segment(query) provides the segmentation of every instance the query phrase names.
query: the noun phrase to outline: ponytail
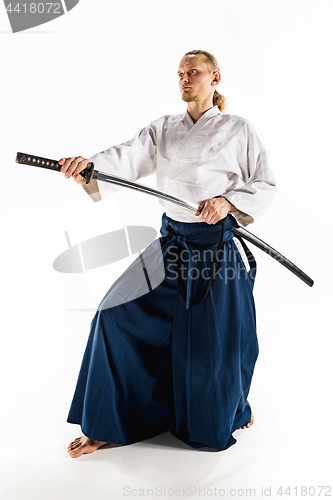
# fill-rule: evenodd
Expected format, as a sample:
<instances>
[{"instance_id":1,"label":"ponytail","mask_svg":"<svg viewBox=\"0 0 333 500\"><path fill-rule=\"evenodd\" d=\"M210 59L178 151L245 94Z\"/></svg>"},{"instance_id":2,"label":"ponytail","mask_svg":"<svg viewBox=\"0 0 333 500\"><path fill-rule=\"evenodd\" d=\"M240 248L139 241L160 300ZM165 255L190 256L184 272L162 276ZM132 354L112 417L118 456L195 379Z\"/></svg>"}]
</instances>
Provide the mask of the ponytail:
<instances>
[{"instance_id":1,"label":"ponytail","mask_svg":"<svg viewBox=\"0 0 333 500\"><path fill-rule=\"evenodd\" d=\"M217 105L220 111L221 112L223 112L225 110L226 106L226 98L218 92L215 89L213 96L213 104L214 106Z\"/></svg>"}]
</instances>

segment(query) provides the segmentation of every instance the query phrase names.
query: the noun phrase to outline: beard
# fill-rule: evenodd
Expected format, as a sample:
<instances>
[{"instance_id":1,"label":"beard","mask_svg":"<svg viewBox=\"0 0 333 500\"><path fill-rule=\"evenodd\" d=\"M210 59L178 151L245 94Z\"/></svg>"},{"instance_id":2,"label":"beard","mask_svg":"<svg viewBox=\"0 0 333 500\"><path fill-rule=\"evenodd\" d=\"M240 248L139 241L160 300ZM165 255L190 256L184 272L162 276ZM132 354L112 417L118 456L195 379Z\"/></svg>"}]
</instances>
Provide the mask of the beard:
<instances>
[{"instance_id":1,"label":"beard","mask_svg":"<svg viewBox=\"0 0 333 500\"><path fill-rule=\"evenodd\" d=\"M192 102L197 100L197 95L194 95L189 93L183 92L182 95L182 100L185 102Z\"/></svg>"}]
</instances>

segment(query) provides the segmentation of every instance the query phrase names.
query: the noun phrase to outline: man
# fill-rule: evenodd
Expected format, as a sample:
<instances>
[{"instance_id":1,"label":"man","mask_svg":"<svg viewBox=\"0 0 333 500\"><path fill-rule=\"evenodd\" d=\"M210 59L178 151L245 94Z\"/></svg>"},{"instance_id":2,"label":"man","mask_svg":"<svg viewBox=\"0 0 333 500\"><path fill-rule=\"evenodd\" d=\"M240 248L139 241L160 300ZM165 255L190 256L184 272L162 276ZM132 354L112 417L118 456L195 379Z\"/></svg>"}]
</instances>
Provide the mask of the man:
<instances>
[{"instance_id":1,"label":"man","mask_svg":"<svg viewBox=\"0 0 333 500\"><path fill-rule=\"evenodd\" d=\"M180 92L187 105L186 114L165 116L152 122L126 143L112 147L87 159L80 157L63 158L59 161L67 178L73 177L78 184L85 184L80 173L92 159L98 169L133 180L156 173L158 188L173 195L198 204L196 214L164 200L160 243L163 254L165 273L164 280L157 287L115 306L112 301L116 293L122 297L127 270L103 300L91 324L91 330L68 419L72 423L80 424L85 435L69 444L68 451L73 458L92 452L104 444L124 445L146 439L166 430L194 448L205 446L225 450L236 442L232 434L236 429L252 426L253 416L247 398L258 351L252 290L256 269L255 260L244 242L235 238L232 231L236 219L245 226L266 210L276 190L275 180L269 168L265 151L251 124L242 117L223 114L224 98L215 90L221 79L217 60L206 51L191 51L182 58L178 70ZM94 181L84 188L96 202L117 188Z\"/></svg>"}]
</instances>

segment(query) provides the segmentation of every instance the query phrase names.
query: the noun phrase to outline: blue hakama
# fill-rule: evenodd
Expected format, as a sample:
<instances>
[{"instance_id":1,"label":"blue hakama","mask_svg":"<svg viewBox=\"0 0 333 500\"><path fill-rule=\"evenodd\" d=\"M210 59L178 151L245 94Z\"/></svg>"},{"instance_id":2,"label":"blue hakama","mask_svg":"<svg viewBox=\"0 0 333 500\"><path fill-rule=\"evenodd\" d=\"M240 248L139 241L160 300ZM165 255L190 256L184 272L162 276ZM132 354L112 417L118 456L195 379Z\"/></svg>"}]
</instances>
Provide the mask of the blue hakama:
<instances>
[{"instance_id":1,"label":"blue hakama","mask_svg":"<svg viewBox=\"0 0 333 500\"><path fill-rule=\"evenodd\" d=\"M239 241L245 252L240 252L232 231L236 220L229 214L225 220L222 249L216 254L222 230L220 224L176 222L164 213L162 217L161 236L146 249L151 258L157 243L162 257L163 277L158 279L161 267L151 266L151 273L141 274L141 284L132 264L112 287L100 305L92 321L91 329L67 422L80 424L85 436L95 440L122 445L134 443L149 438L167 430L182 441L195 448L206 446L223 451L237 442L232 433L239 427L246 425L251 419L251 408L247 399L254 369L259 351L257 337L253 291L256 269L254 257L243 241ZM206 299L197 305L191 305L211 276L214 254L217 259L217 270ZM129 284L135 298L128 300L124 291ZM184 299L180 286L183 282L186 294ZM245 253L250 267L246 269L244 259Z\"/></svg>"}]
</instances>

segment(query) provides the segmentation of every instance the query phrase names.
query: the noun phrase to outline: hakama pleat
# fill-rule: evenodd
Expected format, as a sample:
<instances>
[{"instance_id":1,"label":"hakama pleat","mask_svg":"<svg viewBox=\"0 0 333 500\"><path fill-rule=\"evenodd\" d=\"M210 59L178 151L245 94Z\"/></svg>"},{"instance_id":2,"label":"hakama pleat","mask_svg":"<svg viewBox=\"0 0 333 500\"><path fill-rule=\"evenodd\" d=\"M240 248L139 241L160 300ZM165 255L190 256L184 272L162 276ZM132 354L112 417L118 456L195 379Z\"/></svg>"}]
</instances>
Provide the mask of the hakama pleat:
<instances>
[{"instance_id":1,"label":"hakama pleat","mask_svg":"<svg viewBox=\"0 0 333 500\"><path fill-rule=\"evenodd\" d=\"M221 226L202 223L184 223L175 221L163 214L162 218L161 237L147 249L146 255L154 257L157 247L162 257L163 277L159 277L162 269L156 265L157 259L152 258L148 276L136 272L135 263L117 280L101 303L92 321L89 336L67 422L81 424L82 432L91 439L122 445L134 443L154 436L167 430L176 437L194 448L207 446L224 451L237 441L231 434L238 428L251 420L251 408L247 399L258 352L254 302L252 293L256 270L256 264L252 254L241 240L244 251L242 256L235 244L232 229L235 221L230 215L226 218L222 250L215 276L206 299L198 305L191 305L192 300L202 289L210 275L221 232ZM181 262L186 292L186 302L179 289L179 268L175 250L183 249ZM250 265L249 272L244 266L244 253ZM128 283L132 284L129 294Z\"/></svg>"}]
</instances>

